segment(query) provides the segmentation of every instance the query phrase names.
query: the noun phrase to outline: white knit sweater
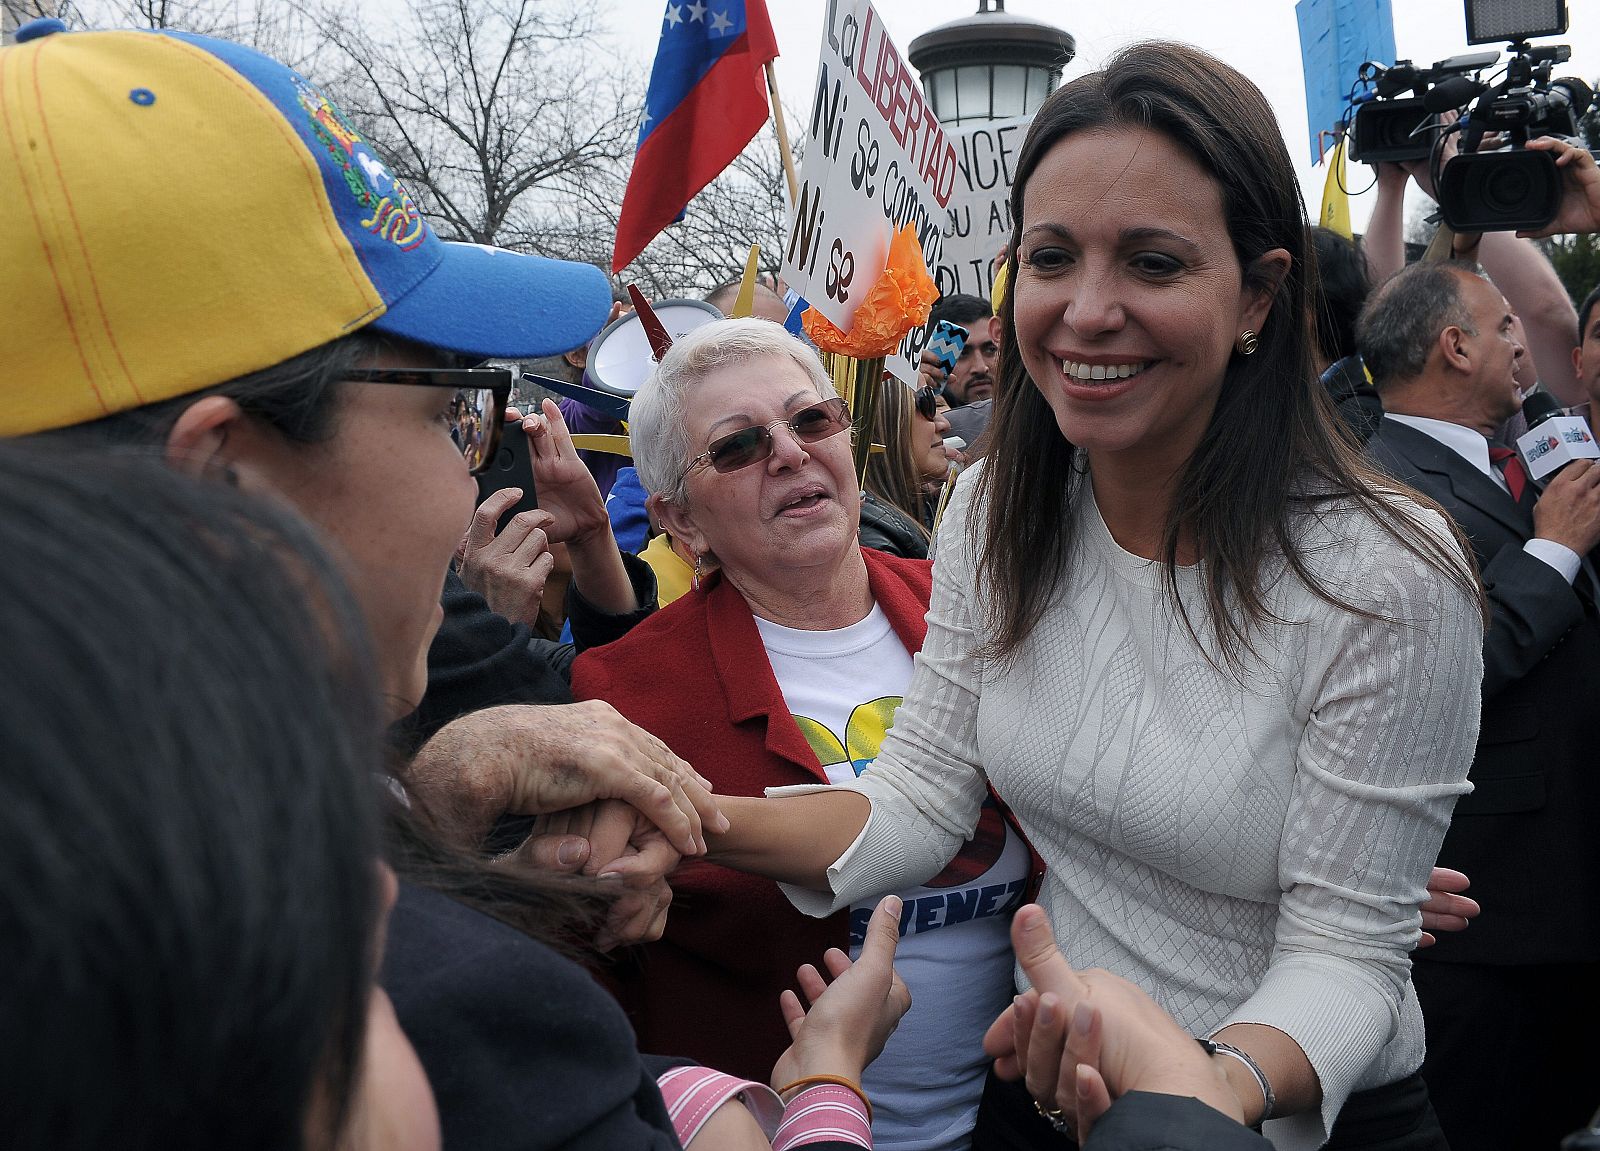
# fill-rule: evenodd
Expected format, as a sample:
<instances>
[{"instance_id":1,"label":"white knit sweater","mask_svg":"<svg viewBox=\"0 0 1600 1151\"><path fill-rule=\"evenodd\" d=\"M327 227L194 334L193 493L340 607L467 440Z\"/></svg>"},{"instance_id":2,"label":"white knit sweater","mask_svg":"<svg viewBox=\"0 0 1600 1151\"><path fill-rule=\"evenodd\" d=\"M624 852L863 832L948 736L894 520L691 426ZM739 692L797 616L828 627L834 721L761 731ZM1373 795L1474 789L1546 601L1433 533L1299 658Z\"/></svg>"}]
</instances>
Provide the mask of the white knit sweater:
<instances>
[{"instance_id":1,"label":"white knit sweater","mask_svg":"<svg viewBox=\"0 0 1600 1151\"><path fill-rule=\"evenodd\" d=\"M874 767L852 786L874 801L868 826L830 871L832 897L787 888L798 907L815 914L919 882L940 871L974 827L987 782L992 783L1048 865L1041 900L1074 967L1105 967L1140 984L1186 1028L1206 1036L1235 1021L1268 1024L1295 1038L1321 1079L1322 1110L1269 1123L1267 1132L1279 1148L1317 1148L1350 1091L1390 1083L1419 1067L1425 1043L1407 955L1419 938L1419 903L1457 796L1466 791L1480 702L1482 624L1475 604L1356 509L1338 508L1306 522L1301 532L1310 566L1335 594L1388 618L1376 622L1328 605L1292 576L1273 581L1268 602L1278 619L1253 639L1257 655L1241 678L1206 661L1213 644L1196 568L1177 573L1200 643L1174 614L1161 567L1121 550L1106 528L1085 482L1074 501L1077 545L1061 592L1009 667L987 666L970 654L988 637L975 597L976 468L953 495L939 543L928 635L911 686ZM1448 535L1439 516L1403 502L1423 530Z\"/></svg>"}]
</instances>

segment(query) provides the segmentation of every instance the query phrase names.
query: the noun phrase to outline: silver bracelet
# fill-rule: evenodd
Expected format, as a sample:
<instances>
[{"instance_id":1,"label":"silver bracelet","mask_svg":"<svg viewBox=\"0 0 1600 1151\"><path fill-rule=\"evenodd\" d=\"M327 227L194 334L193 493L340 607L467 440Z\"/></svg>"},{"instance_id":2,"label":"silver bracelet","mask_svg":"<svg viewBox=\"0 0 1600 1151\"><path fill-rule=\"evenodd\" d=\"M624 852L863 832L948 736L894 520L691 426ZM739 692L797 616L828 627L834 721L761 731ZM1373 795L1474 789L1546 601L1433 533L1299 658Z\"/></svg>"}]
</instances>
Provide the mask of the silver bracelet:
<instances>
[{"instance_id":1,"label":"silver bracelet","mask_svg":"<svg viewBox=\"0 0 1600 1151\"><path fill-rule=\"evenodd\" d=\"M1263 1095L1264 1109L1256 1123L1257 1127L1276 1116L1276 1097L1269 1080L1259 1064L1245 1051L1230 1044L1214 1040L1201 1040L1202 1045L1212 1054L1221 1054L1226 1055L1242 1063L1255 1079Z\"/></svg>"}]
</instances>

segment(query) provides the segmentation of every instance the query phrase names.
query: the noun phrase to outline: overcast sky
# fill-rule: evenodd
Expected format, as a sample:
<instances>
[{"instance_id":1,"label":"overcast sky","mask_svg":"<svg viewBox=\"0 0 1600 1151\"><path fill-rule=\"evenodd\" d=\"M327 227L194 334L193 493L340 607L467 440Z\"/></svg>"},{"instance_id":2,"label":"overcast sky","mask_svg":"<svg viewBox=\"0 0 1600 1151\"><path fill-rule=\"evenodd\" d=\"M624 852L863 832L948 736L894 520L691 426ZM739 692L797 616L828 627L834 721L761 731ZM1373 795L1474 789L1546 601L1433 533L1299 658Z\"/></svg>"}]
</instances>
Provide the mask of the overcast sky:
<instances>
[{"instance_id":1,"label":"overcast sky","mask_svg":"<svg viewBox=\"0 0 1600 1151\"><path fill-rule=\"evenodd\" d=\"M1006 11L1052 22L1075 36L1078 54L1064 75L1069 78L1095 68L1119 47L1138 39L1163 38L1191 42L1223 58L1259 84L1272 104L1301 176L1310 211L1318 212L1323 181L1321 169L1313 171L1308 152L1303 75L1293 0L1107 0L1082 4L1043 0L1009 0ZM804 116L810 109L826 0L767 0L781 54L776 68L784 102ZM1462 0L1393 0L1397 54L1421 65L1476 49L1467 45ZM914 37L941 24L976 12L977 0L875 0L875 5L903 55ZM608 5L611 27L621 52L647 73L665 8L664 0L620 0ZM1593 85L1600 76L1600 0L1569 0L1569 34L1537 43L1569 43L1573 58L1555 73L1583 77ZM1349 185L1354 192L1370 183L1370 170L1359 164L1349 165ZM1354 201L1353 214L1358 231L1370 209L1370 195Z\"/></svg>"}]
</instances>

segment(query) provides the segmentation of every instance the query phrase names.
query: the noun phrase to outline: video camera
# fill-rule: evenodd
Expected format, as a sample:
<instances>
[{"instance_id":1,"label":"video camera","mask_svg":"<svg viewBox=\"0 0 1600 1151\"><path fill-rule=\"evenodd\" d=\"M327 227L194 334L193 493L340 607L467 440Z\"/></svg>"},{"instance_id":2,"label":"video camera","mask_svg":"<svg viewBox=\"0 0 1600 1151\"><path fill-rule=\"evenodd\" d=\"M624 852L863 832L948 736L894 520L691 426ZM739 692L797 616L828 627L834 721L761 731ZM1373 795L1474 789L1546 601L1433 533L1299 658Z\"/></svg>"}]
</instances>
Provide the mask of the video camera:
<instances>
[{"instance_id":1,"label":"video camera","mask_svg":"<svg viewBox=\"0 0 1600 1151\"><path fill-rule=\"evenodd\" d=\"M1582 118L1595 106L1595 93L1583 79L1550 76L1554 66L1571 58L1568 45L1530 46L1529 36L1564 34L1568 26L1565 0L1510 6L1494 0L1466 0L1468 43L1479 44L1508 38L1511 57L1498 84L1482 80L1478 74L1500 62L1500 51L1478 52L1446 59L1423 69L1404 59L1389 67L1368 61L1357 76L1369 89L1351 101L1359 106L1351 130L1350 157L1369 163L1429 160L1443 220L1458 232L1539 229L1554 219L1561 199L1561 176L1550 154L1525 148L1528 138L1544 135L1577 138ZM1437 156L1446 133L1460 131L1459 152L1438 171ZM1478 150L1487 133L1502 133L1509 146L1486 152ZM1439 114L1453 110L1462 112L1455 126L1440 127Z\"/></svg>"}]
</instances>

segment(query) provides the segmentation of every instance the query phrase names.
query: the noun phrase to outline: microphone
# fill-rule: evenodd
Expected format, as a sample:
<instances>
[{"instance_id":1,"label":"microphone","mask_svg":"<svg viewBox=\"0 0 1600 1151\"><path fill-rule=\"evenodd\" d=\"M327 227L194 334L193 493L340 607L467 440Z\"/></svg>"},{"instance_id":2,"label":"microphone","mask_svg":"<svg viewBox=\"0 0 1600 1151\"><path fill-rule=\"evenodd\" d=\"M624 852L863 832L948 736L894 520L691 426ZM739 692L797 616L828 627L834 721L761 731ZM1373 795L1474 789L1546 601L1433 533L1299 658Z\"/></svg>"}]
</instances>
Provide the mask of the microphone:
<instances>
[{"instance_id":1,"label":"microphone","mask_svg":"<svg viewBox=\"0 0 1600 1151\"><path fill-rule=\"evenodd\" d=\"M1423 107L1427 112L1438 113L1459 108L1465 105L1488 89L1488 85L1465 76L1455 76L1440 81L1423 96Z\"/></svg>"},{"instance_id":2,"label":"microphone","mask_svg":"<svg viewBox=\"0 0 1600 1151\"><path fill-rule=\"evenodd\" d=\"M1541 484L1554 476L1561 468L1578 459L1600 460L1600 448L1583 418L1566 415L1553 396L1540 390L1525 398L1521 407L1530 429L1517 439L1517 445L1530 477Z\"/></svg>"}]
</instances>

